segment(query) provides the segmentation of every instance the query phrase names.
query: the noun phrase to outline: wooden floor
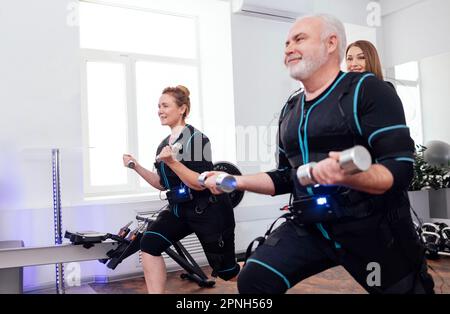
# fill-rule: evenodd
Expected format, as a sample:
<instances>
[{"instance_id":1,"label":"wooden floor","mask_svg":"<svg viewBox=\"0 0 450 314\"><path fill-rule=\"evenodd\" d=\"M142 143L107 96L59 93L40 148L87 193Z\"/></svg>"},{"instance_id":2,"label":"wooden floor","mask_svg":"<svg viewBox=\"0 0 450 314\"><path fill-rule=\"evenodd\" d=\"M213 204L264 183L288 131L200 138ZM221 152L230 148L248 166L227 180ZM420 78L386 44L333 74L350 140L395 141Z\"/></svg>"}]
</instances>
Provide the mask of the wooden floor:
<instances>
[{"instance_id":1,"label":"wooden floor","mask_svg":"<svg viewBox=\"0 0 450 314\"><path fill-rule=\"evenodd\" d=\"M366 294L365 290L341 267L335 267L307 279L296 285L287 292L290 294ZM236 282L226 282L220 279L216 279L216 285L212 288L201 288L195 283L180 278L181 271L168 273L166 293L175 294L237 294ZM145 283L144 278L136 278L103 284L90 284L89 286L94 293L103 294L142 294L146 293ZM438 294L450 294L450 257L443 257L435 261L429 261L429 265L435 270L430 269L430 273L433 277L435 281L435 292ZM211 271L209 267L204 267L205 274L210 274Z\"/></svg>"}]
</instances>

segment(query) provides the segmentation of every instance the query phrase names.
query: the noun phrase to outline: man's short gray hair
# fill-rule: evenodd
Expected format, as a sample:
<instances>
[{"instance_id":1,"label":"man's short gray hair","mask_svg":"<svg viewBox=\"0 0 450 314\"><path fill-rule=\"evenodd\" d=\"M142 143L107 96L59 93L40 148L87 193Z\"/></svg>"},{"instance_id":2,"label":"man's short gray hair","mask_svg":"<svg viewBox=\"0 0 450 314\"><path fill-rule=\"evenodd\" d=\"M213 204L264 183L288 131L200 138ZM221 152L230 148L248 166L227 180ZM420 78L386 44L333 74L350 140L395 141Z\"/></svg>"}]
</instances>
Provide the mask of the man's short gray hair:
<instances>
[{"instance_id":1,"label":"man's short gray hair","mask_svg":"<svg viewBox=\"0 0 450 314\"><path fill-rule=\"evenodd\" d=\"M332 15L326 14L316 14L310 15L300 17L295 21L300 21L307 18L318 18L322 20L324 26L322 32L321 36L323 40L324 40L333 34L337 35L338 42L338 46L339 60L341 61L345 57L347 42L345 28L342 22L338 19Z\"/></svg>"}]
</instances>

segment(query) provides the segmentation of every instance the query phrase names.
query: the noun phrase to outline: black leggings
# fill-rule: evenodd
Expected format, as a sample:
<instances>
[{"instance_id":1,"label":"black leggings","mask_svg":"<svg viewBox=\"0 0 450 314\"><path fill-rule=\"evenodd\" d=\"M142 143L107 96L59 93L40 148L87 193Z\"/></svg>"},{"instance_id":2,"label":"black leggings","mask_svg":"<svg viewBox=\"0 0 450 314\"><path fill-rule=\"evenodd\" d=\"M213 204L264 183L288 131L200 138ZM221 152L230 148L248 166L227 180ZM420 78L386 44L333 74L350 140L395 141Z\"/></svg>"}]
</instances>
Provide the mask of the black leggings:
<instances>
[{"instance_id":1,"label":"black leggings","mask_svg":"<svg viewBox=\"0 0 450 314\"><path fill-rule=\"evenodd\" d=\"M286 222L272 232L263 245L259 246L247 261L238 278L238 288L240 293L258 293L277 294L284 293L299 282L313 275L335 266L342 265L358 283L371 293L433 293L433 281L427 270L423 252L409 217L387 225L383 215L374 215L363 219L355 220L335 228L330 226L314 225L306 227L300 226L293 221ZM373 268L368 267L373 261L379 265L379 283L371 281ZM324 232L326 233L331 240L325 239Z\"/></svg>"},{"instance_id":2,"label":"black leggings","mask_svg":"<svg viewBox=\"0 0 450 314\"><path fill-rule=\"evenodd\" d=\"M235 223L233 209L227 195L222 195L217 197L212 197L205 207L199 208L195 202L180 204L176 208L171 206L171 209L162 211L154 222L149 225L141 240L141 250L153 256L159 256L174 243L193 233L197 236L203 248L209 264L213 269L213 276L217 276L225 280L228 280L234 277L239 273L240 267L236 262L235 254L234 231Z\"/></svg>"}]
</instances>

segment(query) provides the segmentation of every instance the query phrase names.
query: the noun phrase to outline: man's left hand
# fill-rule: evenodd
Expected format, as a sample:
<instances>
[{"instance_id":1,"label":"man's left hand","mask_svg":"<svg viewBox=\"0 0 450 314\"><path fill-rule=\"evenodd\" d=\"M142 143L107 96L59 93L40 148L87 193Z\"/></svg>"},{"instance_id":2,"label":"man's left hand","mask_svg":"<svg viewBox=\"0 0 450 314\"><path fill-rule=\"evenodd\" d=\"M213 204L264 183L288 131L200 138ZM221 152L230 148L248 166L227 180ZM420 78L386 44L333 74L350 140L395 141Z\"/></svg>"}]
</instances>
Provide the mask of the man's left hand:
<instances>
[{"instance_id":1,"label":"man's left hand","mask_svg":"<svg viewBox=\"0 0 450 314\"><path fill-rule=\"evenodd\" d=\"M314 167L312 171L312 175L314 179L318 184L323 185L343 185L348 177L341 168L339 162L340 152L330 152L329 157L317 163Z\"/></svg>"}]
</instances>

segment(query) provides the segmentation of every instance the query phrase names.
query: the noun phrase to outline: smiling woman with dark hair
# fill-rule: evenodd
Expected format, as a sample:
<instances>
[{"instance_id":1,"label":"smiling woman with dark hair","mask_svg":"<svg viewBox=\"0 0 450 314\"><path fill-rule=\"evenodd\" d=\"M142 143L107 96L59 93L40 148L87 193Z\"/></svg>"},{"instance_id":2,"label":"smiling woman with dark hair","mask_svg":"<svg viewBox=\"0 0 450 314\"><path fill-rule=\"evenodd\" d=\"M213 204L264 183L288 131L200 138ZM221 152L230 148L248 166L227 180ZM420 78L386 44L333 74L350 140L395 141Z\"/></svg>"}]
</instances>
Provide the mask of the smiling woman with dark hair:
<instances>
[{"instance_id":1,"label":"smiling woman with dark hair","mask_svg":"<svg viewBox=\"0 0 450 314\"><path fill-rule=\"evenodd\" d=\"M349 45L346 51L346 56L347 70L350 72L370 72L374 73L377 78L383 80L383 76L381 64L379 56L377 51L375 47L371 42L363 40L359 40Z\"/></svg>"},{"instance_id":2,"label":"smiling woman with dark hair","mask_svg":"<svg viewBox=\"0 0 450 314\"><path fill-rule=\"evenodd\" d=\"M384 80L380 58L376 48L371 42L364 40L360 40L353 43L348 46L346 52L346 56L347 70L350 72L370 72L374 74L379 80ZM390 81L385 81L388 85L395 89L395 87Z\"/></svg>"}]
</instances>

